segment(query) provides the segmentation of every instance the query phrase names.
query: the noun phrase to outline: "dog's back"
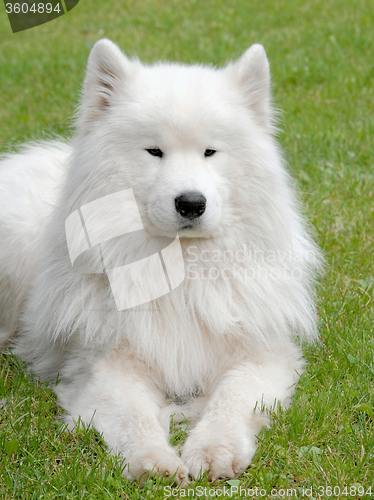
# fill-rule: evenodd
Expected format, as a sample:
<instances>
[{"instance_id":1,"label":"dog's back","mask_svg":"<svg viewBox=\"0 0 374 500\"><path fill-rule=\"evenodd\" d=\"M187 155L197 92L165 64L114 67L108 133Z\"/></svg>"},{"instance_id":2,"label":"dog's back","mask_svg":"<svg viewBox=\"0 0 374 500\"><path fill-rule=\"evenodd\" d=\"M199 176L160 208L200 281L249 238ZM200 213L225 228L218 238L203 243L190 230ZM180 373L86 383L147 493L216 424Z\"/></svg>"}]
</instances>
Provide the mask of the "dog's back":
<instances>
[{"instance_id":1,"label":"dog's back","mask_svg":"<svg viewBox=\"0 0 374 500\"><path fill-rule=\"evenodd\" d=\"M16 331L19 314L39 261L42 257L38 244L43 233L46 222L56 204L70 152L70 146L63 142L53 141L28 145L15 154L7 154L2 156L0 163L0 348L4 348L11 337Z\"/></svg>"}]
</instances>

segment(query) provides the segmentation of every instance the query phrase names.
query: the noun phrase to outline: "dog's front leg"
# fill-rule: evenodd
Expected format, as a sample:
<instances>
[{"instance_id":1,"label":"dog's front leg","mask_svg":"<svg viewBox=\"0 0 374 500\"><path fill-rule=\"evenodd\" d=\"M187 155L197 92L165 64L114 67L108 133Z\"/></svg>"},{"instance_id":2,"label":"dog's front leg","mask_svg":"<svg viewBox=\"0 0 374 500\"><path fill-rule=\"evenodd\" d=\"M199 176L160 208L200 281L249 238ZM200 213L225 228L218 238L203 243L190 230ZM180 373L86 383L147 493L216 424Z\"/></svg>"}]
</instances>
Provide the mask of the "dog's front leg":
<instances>
[{"instance_id":1,"label":"dog's front leg","mask_svg":"<svg viewBox=\"0 0 374 500\"><path fill-rule=\"evenodd\" d=\"M237 366L226 372L213 393L199 422L191 432L185 444L182 454L182 459L189 469L190 475L196 479L202 472L208 471L210 477L213 481L222 478L233 478L244 471L252 459L256 450L256 436L266 421L258 412L254 412L255 407L273 408L276 401L286 405L292 393L292 387L298 379L298 375L302 370L303 363L298 349L290 345L288 350L273 352L265 357L266 361L259 364L249 361L242 362Z\"/></svg>"},{"instance_id":2,"label":"dog's front leg","mask_svg":"<svg viewBox=\"0 0 374 500\"><path fill-rule=\"evenodd\" d=\"M109 448L115 453L120 453L126 460L125 477L132 479L142 478L141 481L157 473L170 479L174 476L174 483L184 485L188 479L188 471L174 449L170 446L167 435L161 421L161 410L165 405L165 399L157 385L157 377L148 370L143 363L134 356L126 355L117 356L112 354L94 365L90 375L83 384L79 377L65 384L63 379L56 387L57 394L62 405L69 413L67 420L73 428L78 419L86 424L92 424L103 436Z\"/></svg>"}]
</instances>

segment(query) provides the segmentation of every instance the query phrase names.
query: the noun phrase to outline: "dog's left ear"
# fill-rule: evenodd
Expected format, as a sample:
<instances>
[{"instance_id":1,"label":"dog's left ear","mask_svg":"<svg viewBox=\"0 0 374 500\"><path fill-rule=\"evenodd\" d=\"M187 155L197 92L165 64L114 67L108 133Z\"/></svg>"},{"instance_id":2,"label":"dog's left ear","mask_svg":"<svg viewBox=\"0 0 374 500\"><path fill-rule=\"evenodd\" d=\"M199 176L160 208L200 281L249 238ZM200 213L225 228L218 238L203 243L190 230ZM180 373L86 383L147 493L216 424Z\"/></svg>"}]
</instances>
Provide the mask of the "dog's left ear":
<instances>
[{"instance_id":1,"label":"dog's left ear","mask_svg":"<svg viewBox=\"0 0 374 500\"><path fill-rule=\"evenodd\" d=\"M227 71L231 72L236 81L240 86L244 94L248 106L253 112L258 123L270 130L272 122L271 94L270 89L270 73L269 64L264 47L260 44L254 44L236 61L227 65Z\"/></svg>"},{"instance_id":2,"label":"dog's left ear","mask_svg":"<svg viewBox=\"0 0 374 500\"><path fill-rule=\"evenodd\" d=\"M81 125L87 127L104 113L113 103L117 94L125 87L128 80L132 76L134 63L125 56L116 44L107 39L100 39L94 46L89 56L83 90L83 97L79 115L79 121Z\"/></svg>"}]
</instances>

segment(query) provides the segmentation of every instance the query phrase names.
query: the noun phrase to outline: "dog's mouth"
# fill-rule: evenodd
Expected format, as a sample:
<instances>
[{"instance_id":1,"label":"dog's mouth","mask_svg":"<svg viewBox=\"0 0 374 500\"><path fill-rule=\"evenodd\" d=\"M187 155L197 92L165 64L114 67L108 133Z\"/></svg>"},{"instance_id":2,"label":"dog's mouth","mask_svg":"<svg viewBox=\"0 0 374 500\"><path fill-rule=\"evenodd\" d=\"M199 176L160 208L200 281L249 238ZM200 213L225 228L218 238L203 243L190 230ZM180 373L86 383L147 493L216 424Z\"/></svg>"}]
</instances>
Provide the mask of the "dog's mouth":
<instances>
[{"instance_id":1,"label":"dog's mouth","mask_svg":"<svg viewBox=\"0 0 374 500\"><path fill-rule=\"evenodd\" d=\"M179 227L178 232L180 238L210 238L214 235L211 232L203 228L199 225L195 224L184 224Z\"/></svg>"},{"instance_id":2,"label":"dog's mouth","mask_svg":"<svg viewBox=\"0 0 374 500\"><path fill-rule=\"evenodd\" d=\"M151 220L149 225L147 225L147 232L152 236L158 237L159 236L171 238L175 238L178 233L181 238L209 238L213 236L212 230L208 230L202 226L201 220L197 221L185 221L179 220L176 224L174 228L162 227L163 226L154 224Z\"/></svg>"}]
</instances>

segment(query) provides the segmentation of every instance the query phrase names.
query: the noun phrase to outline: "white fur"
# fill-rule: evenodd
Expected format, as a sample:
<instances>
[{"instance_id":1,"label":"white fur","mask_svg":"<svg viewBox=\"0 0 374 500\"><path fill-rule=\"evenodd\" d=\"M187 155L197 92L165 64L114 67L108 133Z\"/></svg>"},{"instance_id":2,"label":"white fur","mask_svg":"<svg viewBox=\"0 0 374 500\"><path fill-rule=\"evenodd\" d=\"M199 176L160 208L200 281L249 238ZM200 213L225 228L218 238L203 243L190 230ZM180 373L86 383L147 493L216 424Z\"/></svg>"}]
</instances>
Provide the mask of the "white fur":
<instances>
[{"instance_id":1,"label":"white fur","mask_svg":"<svg viewBox=\"0 0 374 500\"><path fill-rule=\"evenodd\" d=\"M311 340L317 337L314 301L314 277L320 266L320 253L309 236L299 210L273 134L269 66L263 47L254 44L239 60L221 69L160 63L149 66L127 59L113 43L104 39L96 44L90 55L75 137L70 145L57 142L34 144L15 154L4 157L0 165L0 342L4 347L10 340L16 354L52 383L61 379L55 390L72 426L80 418L102 432L109 447L127 458L126 476L133 479L152 469L175 477L177 485L207 469L212 479L236 476L247 467L256 449L255 438L263 422L253 408L274 407L276 401L286 405L303 366L300 348L293 343L294 336ZM112 252L137 254L151 241L170 241L178 231L185 259L186 279L178 288L151 303L120 312L116 311L106 274L79 274L70 264L64 228L65 219L81 205L131 186L134 193L148 238L125 248L115 244ZM207 211L186 230L173 202L182 191L201 191L207 199ZM197 419L180 456L167 442L167 415L177 410ZM158 147L164 152L164 157L153 157L145 150ZM250 257L242 264L237 253L244 249ZM218 151L211 158L203 156L206 148Z\"/></svg>"}]
</instances>

